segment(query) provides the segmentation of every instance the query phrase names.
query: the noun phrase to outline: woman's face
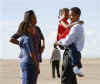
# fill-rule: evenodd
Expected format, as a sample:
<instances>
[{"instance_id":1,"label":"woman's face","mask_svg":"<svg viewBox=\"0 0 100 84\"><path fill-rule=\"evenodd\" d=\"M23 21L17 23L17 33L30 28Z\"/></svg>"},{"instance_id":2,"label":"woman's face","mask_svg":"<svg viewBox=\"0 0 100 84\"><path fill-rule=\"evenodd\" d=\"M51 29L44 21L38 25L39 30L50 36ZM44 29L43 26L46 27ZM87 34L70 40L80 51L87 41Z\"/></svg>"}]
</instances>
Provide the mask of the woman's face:
<instances>
[{"instance_id":1,"label":"woman's face","mask_svg":"<svg viewBox=\"0 0 100 84\"><path fill-rule=\"evenodd\" d=\"M35 25L37 24L37 19L35 15L32 15L32 24Z\"/></svg>"},{"instance_id":2,"label":"woman's face","mask_svg":"<svg viewBox=\"0 0 100 84\"><path fill-rule=\"evenodd\" d=\"M28 12L27 14L26 12L24 15L24 21L28 22L31 21L32 25L35 25L37 23L37 19L35 14L33 14L29 16Z\"/></svg>"}]
</instances>

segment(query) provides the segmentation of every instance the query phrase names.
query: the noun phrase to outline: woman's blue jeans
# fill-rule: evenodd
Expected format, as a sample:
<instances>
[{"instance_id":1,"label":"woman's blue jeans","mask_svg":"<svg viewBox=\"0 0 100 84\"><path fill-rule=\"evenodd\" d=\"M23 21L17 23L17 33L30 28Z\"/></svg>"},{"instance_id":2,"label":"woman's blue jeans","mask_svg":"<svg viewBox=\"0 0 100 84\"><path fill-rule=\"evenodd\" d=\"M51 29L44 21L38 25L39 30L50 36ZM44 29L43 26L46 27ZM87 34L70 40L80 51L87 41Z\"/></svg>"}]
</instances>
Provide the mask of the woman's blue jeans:
<instances>
[{"instance_id":1,"label":"woman's blue jeans","mask_svg":"<svg viewBox=\"0 0 100 84\"><path fill-rule=\"evenodd\" d=\"M20 65L22 73L22 84L36 84L37 77L35 65L33 64L24 63L20 63Z\"/></svg>"}]
</instances>

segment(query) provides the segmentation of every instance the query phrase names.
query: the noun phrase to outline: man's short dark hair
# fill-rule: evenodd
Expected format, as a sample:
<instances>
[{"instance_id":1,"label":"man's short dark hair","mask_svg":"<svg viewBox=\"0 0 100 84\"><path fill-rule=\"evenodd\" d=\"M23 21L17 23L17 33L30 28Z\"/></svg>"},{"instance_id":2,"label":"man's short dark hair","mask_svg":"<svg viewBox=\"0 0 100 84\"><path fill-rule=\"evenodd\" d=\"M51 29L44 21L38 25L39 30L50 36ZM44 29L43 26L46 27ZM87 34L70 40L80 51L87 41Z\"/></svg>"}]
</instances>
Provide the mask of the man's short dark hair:
<instances>
[{"instance_id":1,"label":"man's short dark hair","mask_svg":"<svg viewBox=\"0 0 100 84\"><path fill-rule=\"evenodd\" d=\"M76 7L71 8L70 10L79 15L81 15L81 11L80 8Z\"/></svg>"}]
</instances>

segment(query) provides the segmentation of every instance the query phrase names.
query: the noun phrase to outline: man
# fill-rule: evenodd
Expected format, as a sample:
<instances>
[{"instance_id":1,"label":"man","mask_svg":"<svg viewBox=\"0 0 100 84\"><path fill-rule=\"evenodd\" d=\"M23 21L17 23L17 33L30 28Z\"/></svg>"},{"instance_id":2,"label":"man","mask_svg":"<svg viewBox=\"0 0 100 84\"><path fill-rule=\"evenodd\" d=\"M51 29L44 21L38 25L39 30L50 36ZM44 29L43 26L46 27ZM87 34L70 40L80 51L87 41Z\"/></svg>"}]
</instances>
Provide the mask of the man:
<instances>
[{"instance_id":1,"label":"man","mask_svg":"<svg viewBox=\"0 0 100 84\"><path fill-rule=\"evenodd\" d=\"M64 39L61 40L57 43L55 43L61 47L64 46L64 48L69 47L69 49L65 49L64 55L63 59L64 57L63 61L62 70L62 75L61 84L77 84L76 74L73 72L73 68L72 64L71 53L69 51L71 50L69 46L73 44L76 46L78 52L79 52L83 49L84 43L84 33L83 29L82 24L77 24L73 26L70 31L68 36ZM74 7L70 9L69 15L71 22L71 23L79 21L81 13L81 11L78 7ZM80 54L79 58L81 56Z\"/></svg>"}]
</instances>

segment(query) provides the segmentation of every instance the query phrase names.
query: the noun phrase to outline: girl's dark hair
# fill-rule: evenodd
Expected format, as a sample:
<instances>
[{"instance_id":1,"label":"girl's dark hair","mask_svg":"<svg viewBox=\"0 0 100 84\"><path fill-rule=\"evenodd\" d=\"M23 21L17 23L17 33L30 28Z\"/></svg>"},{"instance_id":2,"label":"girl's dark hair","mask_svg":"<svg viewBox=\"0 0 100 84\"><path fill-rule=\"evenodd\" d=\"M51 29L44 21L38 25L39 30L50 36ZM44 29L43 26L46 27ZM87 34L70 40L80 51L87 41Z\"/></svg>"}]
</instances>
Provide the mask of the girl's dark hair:
<instances>
[{"instance_id":1,"label":"girl's dark hair","mask_svg":"<svg viewBox=\"0 0 100 84\"><path fill-rule=\"evenodd\" d=\"M64 13L69 12L69 9L67 8L63 8L59 10L59 14L58 18L60 18L61 15L59 15L63 12L66 12Z\"/></svg>"},{"instance_id":2,"label":"girl's dark hair","mask_svg":"<svg viewBox=\"0 0 100 84\"><path fill-rule=\"evenodd\" d=\"M60 18L62 10L62 9L59 10L59 14L58 18Z\"/></svg>"},{"instance_id":3,"label":"girl's dark hair","mask_svg":"<svg viewBox=\"0 0 100 84\"><path fill-rule=\"evenodd\" d=\"M65 12L70 10L67 8L62 8L62 11L66 11Z\"/></svg>"},{"instance_id":4,"label":"girl's dark hair","mask_svg":"<svg viewBox=\"0 0 100 84\"><path fill-rule=\"evenodd\" d=\"M79 9L78 7L74 7L69 10L73 11L76 15L77 13L80 17L81 13L80 7Z\"/></svg>"}]
</instances>

